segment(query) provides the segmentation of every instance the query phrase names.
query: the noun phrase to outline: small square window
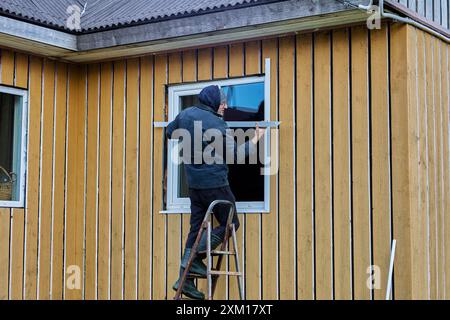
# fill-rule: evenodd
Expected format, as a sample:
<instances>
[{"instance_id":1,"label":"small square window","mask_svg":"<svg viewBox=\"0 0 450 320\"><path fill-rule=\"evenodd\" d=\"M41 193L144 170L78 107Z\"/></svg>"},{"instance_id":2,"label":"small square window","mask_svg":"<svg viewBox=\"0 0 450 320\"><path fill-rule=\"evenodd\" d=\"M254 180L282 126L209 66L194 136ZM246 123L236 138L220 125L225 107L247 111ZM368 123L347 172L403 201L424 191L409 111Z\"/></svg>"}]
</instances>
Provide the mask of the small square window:
<instances>
[{"instance_id":1,"label":"small square window","mask_svg":"<svg viewBox=\"0 0 450 320\"><path fill-rule=\"evenodd\" d=\"M0 86L0 207L24 207L25 169L25 154L26 138L25 134L27 109L27 98L26 91L7 87Z\"/></svg>"}]
</instances>

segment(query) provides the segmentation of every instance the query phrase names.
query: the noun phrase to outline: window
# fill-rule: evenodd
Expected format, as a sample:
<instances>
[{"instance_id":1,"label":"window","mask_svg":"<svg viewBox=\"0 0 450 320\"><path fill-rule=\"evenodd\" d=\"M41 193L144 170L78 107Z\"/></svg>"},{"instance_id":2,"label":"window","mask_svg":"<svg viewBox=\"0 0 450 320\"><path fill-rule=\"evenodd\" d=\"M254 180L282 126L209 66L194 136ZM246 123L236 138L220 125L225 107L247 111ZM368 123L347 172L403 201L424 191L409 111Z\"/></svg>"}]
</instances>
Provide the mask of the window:
<instances>
[{"instance_id":1,"label":"window","mask_svg":"<svg viewBox=\"0 0 450 320\"><path fill-rule=\"evenodd\" d=\"M270 75L266 74L262 76L248 77L190 84L175 85L168 88L169 121L173 121L179 112L198 103L198 95L203 88L212 84L217 85L222 88L227 95L228 107L223 118L232 129L241 129L255 128L255 122L270 121L270 101L269 97L270 81ZM270 186L270 175L262 175L264 164L259 161L255 164L235 164L229 165L229 184L236 198L238 212L252 213L269 212ZM165 191L165 213L179 213L190 212L190 201L188 195L188 187L183 164L177 164L167 160L167 171ZM267 158L270 150L269 131L268 129L263 143L258 146L264 150L257 150ZM171 159L178 141L169 140L167 150L166 159ZM266 60L266 70L270 70L269 60Z\"/></svg>"},{"instance_id":2,"label":"window","mask_svg":"<svg viewBox=\"0 0 450 320\"><path fill-rule=\"evenodd\" d=\"M25 171L26 165L25 161L26 155L25 149L26 143L26 135L25 135L27 112L27 96L26 91L7 87L0 86L0 207L24 207Z\"/></svg>"}]
</instances>

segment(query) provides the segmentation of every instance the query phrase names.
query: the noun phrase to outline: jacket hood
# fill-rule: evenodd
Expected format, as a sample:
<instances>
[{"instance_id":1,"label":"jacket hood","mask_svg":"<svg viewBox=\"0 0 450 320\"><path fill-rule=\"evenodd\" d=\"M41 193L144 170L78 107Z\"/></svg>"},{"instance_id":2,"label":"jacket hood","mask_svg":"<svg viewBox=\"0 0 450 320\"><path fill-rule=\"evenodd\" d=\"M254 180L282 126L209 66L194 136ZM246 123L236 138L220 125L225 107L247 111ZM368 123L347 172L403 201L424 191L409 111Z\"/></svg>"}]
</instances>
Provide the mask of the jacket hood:
<instances>
[{"instance_id":1,"label":"jacket hood","mask_svg":"<svg viewBox=\"0 0 450 320\"><path fill-rule=\"evenodd\" d=\"M221 96L219 87L216 85L206 86L199 94L199 102L211 108L216 112L217 112L221 102Z\"/></svg>"}]
</instances>

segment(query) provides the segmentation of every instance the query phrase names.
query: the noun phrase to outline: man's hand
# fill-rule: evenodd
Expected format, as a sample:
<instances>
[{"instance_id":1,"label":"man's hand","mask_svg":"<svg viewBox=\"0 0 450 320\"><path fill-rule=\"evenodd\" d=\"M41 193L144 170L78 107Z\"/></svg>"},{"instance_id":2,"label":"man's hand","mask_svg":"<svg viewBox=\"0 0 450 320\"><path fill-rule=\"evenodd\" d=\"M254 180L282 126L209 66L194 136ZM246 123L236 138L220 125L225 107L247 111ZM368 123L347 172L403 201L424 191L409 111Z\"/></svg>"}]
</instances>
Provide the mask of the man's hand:
<instances>
[{"instance_id":1,"label":"man's hand","mask_svg":"<svg viewBox=\"0 0 450 320\"><path fill-rule=\"evenodd\" d=\"M258 141L264 136L266 129L264 128L260 129L258 123L256 123L256 126L255 135L252 140L251 140L253 144L257 144Z\"/></svg>"}]
</instances>

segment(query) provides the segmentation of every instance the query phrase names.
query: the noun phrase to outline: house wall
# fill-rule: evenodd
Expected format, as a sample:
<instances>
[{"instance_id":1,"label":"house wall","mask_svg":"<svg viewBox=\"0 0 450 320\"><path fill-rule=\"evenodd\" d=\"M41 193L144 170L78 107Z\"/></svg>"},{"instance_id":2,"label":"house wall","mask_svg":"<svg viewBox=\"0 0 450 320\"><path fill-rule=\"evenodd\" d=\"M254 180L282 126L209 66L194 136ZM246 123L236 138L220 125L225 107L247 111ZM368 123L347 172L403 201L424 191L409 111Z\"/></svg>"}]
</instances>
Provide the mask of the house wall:
<instances>
[{"instance_id":1,"label":"house wall","mask_svg":"<svg viewBox=\"0 0 450 320\"><path fill-rule=\"evenodd\" d=\"M189 230L189 214L159 214L162 207L163 130L152 126L152 121L165 121L165 84L225 78L263 73L265 58L271 58L271 118L281 121L279 136L280 172L271 178L271 213L242 215L238 239L245 275L246 299L384 299L391 240L397 239L393 298L446 298L450 293L450 273L449 205L449 68L448 45L411 27L392 24L375 31L354 27L180 52L86 65L71 65L1 49L1 84L28 88L30 93L28 171L25 209L0 209L0 299L7 299L171 299L186 235ZM235 279L220 277L216 298L239 298ZM379 265L381 285L380 290L370 290L366 285L369 265ZM63 284L73 279L67 271L70 266L79 266L81 271L81 290L72 290ZM198 286L207 289L202 279Z\"/></svg>"}]
</instances>

